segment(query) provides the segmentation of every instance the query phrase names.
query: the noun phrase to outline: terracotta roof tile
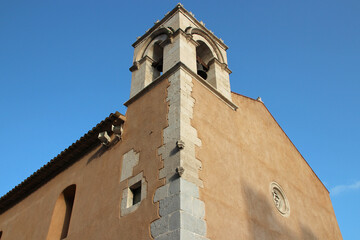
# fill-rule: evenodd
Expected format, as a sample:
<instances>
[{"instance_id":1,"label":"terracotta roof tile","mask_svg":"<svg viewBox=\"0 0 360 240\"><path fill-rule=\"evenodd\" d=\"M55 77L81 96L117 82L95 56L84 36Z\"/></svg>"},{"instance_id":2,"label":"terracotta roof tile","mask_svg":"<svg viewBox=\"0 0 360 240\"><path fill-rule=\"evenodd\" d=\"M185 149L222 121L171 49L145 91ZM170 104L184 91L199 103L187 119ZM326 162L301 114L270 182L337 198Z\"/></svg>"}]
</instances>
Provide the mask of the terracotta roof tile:
<instances>
[{"instance_id":1,"label":"terracotta roof tile","mask_svg":"<svg viewBox=\"0 0 360 240\"><path fill-rule=\"evenodd\" d=\"M98 133L104 131L110 131L112 124L122 124L125 120L125 116L124 116L118 112L111 114L78 140L47 163L22 182L0 198L0 214L1 214L25 198L53 178L58 174L76 162L92 149L100 144L98 138Z\"/></svg>"}]
</instances>

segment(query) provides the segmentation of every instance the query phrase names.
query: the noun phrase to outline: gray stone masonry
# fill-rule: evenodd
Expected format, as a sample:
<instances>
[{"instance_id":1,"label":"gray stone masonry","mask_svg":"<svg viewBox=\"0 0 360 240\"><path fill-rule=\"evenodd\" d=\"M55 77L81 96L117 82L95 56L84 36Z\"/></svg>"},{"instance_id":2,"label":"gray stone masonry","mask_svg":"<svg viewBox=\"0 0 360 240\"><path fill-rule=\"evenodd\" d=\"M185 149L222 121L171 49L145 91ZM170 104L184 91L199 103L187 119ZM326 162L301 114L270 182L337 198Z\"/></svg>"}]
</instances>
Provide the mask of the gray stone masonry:
<instances>
[{"instance_id":1,"label":"gray stone masonry","mask_svg":"<svg viewBox=\"0 0 360 240\"><path fill-rule=\"evenodd\" d=\"M195 151L196 146L201 147L201 140L198 138L196 129L191 124L191 120L193 116L193 108L196 100L191 96L193 84L191 75L183 69L181 67L168 78L170 84L167 90L168 94L167 99L169 105L168 120L168 126L163 131L163 140L164 144L157 151L162 157L165 166L159 171L159 178L166 178L166 184L158 189L154 197L154 202L159 202L159 214L161 218L155 221L151 225L151 233L155 240L164 239L206 239L206 223L204 219L205 211L204 203L199 198L199 187L203 187L203 183L199 177L198 172L201 167L201 162L196 158ZM176 146L179 140L184 143L184 148L180 149ZM180 178L176 171L180 166L183 171Z\"/></svg>"},{"instance_id":2,"label":"gray stone masonry","mask_svg":"<svg viewBox=\"0 0 360 240\"><path fill-rule=\"evenodd\" d=\"M121 182L129 178L129 177L133 176L133 168L138 164L139 160L139 153L136 153L132 148L131 150L124 154L122 160L121 175L120 182Z\"/></svg>"},{"instance_id":3,"label":"gray stone masonry","mask_svg":"<svg viewBox=\"0 0 360 240\"><path fill-rule=\"evenodd\" d=\"M159 212L160 218L151 224L151 233L155 240L170 239L188 239L186 240L195 239L200 239L205 240L206 230L206 223L204 219L205 211L204 203L199 198L199 189L195 184L181 178L177 178L169 183L157 189L154 198L154 202L159 202L160 207Z\"/></svg>"}]
</instances>

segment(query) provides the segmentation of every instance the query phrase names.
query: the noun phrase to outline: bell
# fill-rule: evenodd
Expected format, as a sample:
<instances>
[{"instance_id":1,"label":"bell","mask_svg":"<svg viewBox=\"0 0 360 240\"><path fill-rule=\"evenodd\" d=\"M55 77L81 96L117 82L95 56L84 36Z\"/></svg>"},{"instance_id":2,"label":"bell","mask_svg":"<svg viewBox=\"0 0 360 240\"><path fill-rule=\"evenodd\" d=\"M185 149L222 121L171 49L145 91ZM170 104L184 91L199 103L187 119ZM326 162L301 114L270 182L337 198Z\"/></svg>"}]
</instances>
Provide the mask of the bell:
<instances>
[{"instance_id":1,"label":"bell","mask_svg":"<svg viewBox=\"0 0 360 240\"><path fill-rule=\"evenodd\" d=\"M203 65L198 62L197 63L197 74L202 77L202 78L206 80L207 78L207 74L206 72L207 70Z\"/></svg>"},{"instance_id":2,"label":"bell","mask_svg":"<svg viewBox=\"0 0 360 240\"><path fill-rule=\"evenodd\" d=\"M163 70L163 62L162 61L160 62L156 65L156 69L160 72L164 71Z\"/></svg>"},{"instance_id":3,"label":"bell","mask_svg":"<svg viewBox=\"0 0 360 240\"><path fill-rule=\"evenodd\" d=\"M162 71L163 73L163 61L161 58L158 62L154 62L152 65L155 69L161 73Z\"/></svg>"}]
</instances>

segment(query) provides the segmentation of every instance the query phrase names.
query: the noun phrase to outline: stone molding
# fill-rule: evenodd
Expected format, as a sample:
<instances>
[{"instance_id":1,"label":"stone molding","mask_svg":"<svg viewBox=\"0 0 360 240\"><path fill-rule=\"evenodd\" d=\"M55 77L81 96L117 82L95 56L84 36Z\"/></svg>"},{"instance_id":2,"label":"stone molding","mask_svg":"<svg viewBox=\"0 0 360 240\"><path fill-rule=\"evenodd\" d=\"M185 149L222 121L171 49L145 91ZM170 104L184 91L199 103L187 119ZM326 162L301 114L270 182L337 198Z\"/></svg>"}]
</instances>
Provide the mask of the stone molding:
<instances>
[{"instance_id":1,"label":"stone molding","mask_svg":"<svg viewBox=\"0 0 360 240\"><path fill-rule=\"evenodd\" d=\"M224 69L228 74L230 74L233 72L227 67L229 66L225 63L221 63L218 59L214 58L210 60L208 64L208 66L212 65L213 64L217 64L221 66L223 70Z\"/></svg>"},{"instance_id":2,"label":"stone molding","mask_svg":"<svg viewBox=\"0 0 360 240\"><path fill-rule=\"evenodd\" d=\"M187 72L192 75L193 78L197 80L220 99L227 105L231 108L236 111L239 107L221 93L211 85L186 66L186 65L181 62L179 62L162 75L157 78L152 82L149 84L139 92L123 104L127 107L131 104L158 84L165 79L166 79L170 76L176 71L181 68Z\"/></svg>"},{"instance_id":3,"label":"stone molding","mask_svg":"<svg viewBox=\"0 0 360 240\"><path fill-rule=\"evenodd\" d=\"M201 36L211 45L214 50L218 60L220 61L218 62L224 63L224 58L217 46L216 42L208 33L203 30L198 28L188 27L184 30L187 35L192 37L194 33Z\"/></svg>"},{"instance_id":4,"label":"stone molding","mask_svg":"<svg viewBox=\"0 0 360 240\"><path fill-rule=\"evenodd\" d=\"M273 199L274 204L280 214L285 217L289 217L290 215L290 205L287 198L285 193L281 186L276 182L271 182L270 185L270 192Z\"/></svg>"},{"instance_id":5,"label":"stone molding","mask_svg":"<svg viewBox=\"0 0 360 240\"><path fill-rule=\"evenodd\" d=\"M215 36L215 34L210 31L189 12L180 4L176 4L178 5L172 10L168 13L166 14L164 18L154 24L154 26L147 30L145 34L135 41L132 45L134 48L144 41L158 28L164 25L165 22L169 20L172 16L176 14L178 11L182 13L200 29L202 30L212 37L224 50L228 50L228 47L222 40Z\"/></svg>"},{"instance_id":6,"label":"stone molding","mask_svg":"<svg viewBox=\"0 0 360 240\"><path fill-rule=\"evenodd\" d=\"M179 29L175 31L173 35L173 37L175 37L180 34L186 37L188 41L189 41L197 47L198 45L199 47L199 42L198 44L195 40L194 41L191 34L187 34L186 31L182 30L183 29Z\"/></svg>"},{"instance_id":7,"label":"stone molding","mask_svg":"<svg viewBox=\"0 0 360 240\"><path fill-rule=\"evenodd\" d=\"M139 65L140 65L138 61L137 61L135 62L134 62L132 66L129 68L130 72L131 72L135 71L139 69Z\"/></svg>"}]
</instances>

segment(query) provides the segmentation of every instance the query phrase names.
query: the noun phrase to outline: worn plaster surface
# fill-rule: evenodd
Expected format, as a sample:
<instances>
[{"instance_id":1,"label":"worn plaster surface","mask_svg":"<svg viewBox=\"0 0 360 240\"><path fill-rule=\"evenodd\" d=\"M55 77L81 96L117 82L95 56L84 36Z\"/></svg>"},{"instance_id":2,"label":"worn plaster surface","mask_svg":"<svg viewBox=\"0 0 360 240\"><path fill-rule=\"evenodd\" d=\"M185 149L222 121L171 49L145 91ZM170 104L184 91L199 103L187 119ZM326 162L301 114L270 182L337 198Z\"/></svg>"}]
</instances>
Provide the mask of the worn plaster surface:
<instances>
[{"instance_id":1,"label":"worn plaster surface","mask_svg":"<svg viewBox=\"0 0 360 240\"><path fill-rule=\"evenodd\" d=\"M104 147L100 144L72 166L62 172L35 192L16 205L0 215L0 228L2 232L2 239L11 240L17 240L21 239L32 240L46 239L48 233L53 210L60 193L69 185L76 184L76 192L67 240L79 240L118 239L141 240L152 239L150 231L150 223L159 218L158 211L159 203L154 203L153 199L156 189L165 184L164 180L159 180L158 173L164 164L156 151L162 145L163 129L168 125L167 118L168 106L166 102L167 81L162 81L148 93L129 106L126 115L127 120L124 126L124 130L121 141L111 148ZM147 184L147 190L146 197L140 203L136 211L121 217L121 202L123 191L129 186L127 181L141 173ZM131 150L139 154L138 163L134 165L131 176L121 182L121 168L123 156Z\"/></svg>"},{"instance_id":2,"label":"worn plaster surface","mask_svg":"<svg viewBox=\"0 0 360 240\"><path fill-rule=\"evenodd\" d=\"M342 239L328 192L324 186L270 114L263 103L234 93L232 95L233 102L239 106L239 111L233 111L195 80L192 94L195 100L194 112L192 122L202 142L202 147L196 147L196 157L202 161L202 170L199 177L203 180L204 188L200 188L200 198L205 204L205 217L207 224L207 236L211 239L300 239ZM272 193L269 187L272 182L276 182L280 184L292 209L288 216L283 216L275 206Z\"/></svg>"}]
</instances>

